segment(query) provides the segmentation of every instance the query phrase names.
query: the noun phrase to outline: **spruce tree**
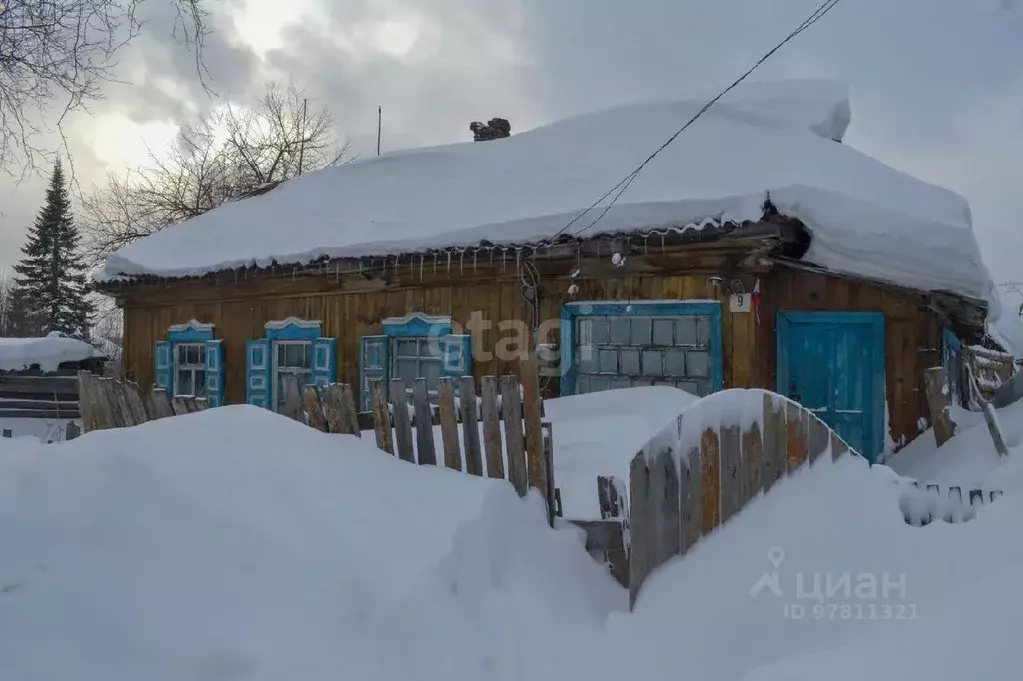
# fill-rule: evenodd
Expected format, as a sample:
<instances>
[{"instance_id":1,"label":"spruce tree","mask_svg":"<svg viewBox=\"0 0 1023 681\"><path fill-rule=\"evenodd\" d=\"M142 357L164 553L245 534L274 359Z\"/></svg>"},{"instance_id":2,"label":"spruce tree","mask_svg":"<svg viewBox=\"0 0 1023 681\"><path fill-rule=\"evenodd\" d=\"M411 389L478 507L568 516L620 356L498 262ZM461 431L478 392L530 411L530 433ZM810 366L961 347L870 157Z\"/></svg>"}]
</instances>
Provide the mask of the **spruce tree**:
<instances>
[{"instance_id":1,"label":"spruce tree","mask_svg":"<svg viewBox=\"0 0 1023 681\"><path fill-rule=\"evenodd\" d=\"M15 267L15 298L21 311L17 332L23 336L43 335L56 331L75 338L88 339L93 306L87 299L86 267L79 253L79 234L72 215L69 193L59 160L55 165L46 196L46 201L28 234L27 242L22 249L24 256Z\"/></svg>"}]
</instances>

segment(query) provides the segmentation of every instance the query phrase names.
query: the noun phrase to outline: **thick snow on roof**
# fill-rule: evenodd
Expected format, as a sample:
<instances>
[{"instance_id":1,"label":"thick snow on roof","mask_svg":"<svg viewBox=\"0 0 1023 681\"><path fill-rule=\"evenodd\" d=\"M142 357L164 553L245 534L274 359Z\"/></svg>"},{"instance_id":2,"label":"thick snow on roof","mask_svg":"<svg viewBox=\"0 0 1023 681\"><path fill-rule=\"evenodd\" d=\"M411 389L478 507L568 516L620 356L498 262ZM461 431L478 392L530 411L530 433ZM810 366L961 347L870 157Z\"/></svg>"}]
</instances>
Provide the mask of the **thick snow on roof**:
<instances>
[{"instance_id":1,"label":"thick snow on roof","mask_svg":"<svg viewBox=\"0 0 1023 681\"><path fill-rule=\"evenodd\" d=\"M58 333L41 338L0 338L0 371L18 371L30 368L36 363L42 371L55 371L62 362L75 362L95 357L104 357L101 352L89 344L80 340L60 336Z\"/></svg>"},{"instance_id":2,"label":"thick snow on roof","mask_svg":"<svg viewBox=\"0 0 1023 681\"><path fill-rule=\"evenodd\" d=\"M706 98L632 105L564 120L498 141L458 144L393 153L313 173L285 183L266 194L234 202L115 252L95 278L104 280L123 275L190 276L238 266L305 263L319 258L394 255L432 248L533 242L555 235L574 217L635 168L705 104ZM815 236L805 260L831 269L926 290L945 290L987 299L991 284L973 235L968 204L962 197L891 168L839 142L851 118L847 88L829 81L808 80L753 84L733 91L651 162L599 223L580 233L593 219L588 215L569 230L579 236L682 226L709 218L739 221L760 219L767 194L782 213L802 220Z\"/></svg>"}]
</instances>

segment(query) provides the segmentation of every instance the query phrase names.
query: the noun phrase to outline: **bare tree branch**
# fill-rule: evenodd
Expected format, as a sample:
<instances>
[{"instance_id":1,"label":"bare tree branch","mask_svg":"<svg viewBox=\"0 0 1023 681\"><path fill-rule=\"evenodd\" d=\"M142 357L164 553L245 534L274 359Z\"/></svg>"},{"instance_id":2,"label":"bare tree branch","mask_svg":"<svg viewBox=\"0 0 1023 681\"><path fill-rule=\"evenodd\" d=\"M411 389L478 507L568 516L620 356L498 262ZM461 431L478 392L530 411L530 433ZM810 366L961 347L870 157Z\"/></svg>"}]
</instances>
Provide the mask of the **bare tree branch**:
<instances>
[{"instance_id":1,"label":"bare tree branch","mask_svg":"<svg viewBox=\"0 0 1023 681\"><path fill-rule=\"evenodd\" d=\"M99 264L112 252L161 229L198 216L225 203L269 187L300 174L351 161L350 144L336 137L333 116L324 108L315 109L302 90L269 84L265 94L250 109L227 103L193 124L181 128L178 142L161 155L150 150L150 165L122 178L109 175L104 186L83 198L80 219L89 261Z\"/></svg>"},{"instance_id":2,"label":"bare tree branch","mask_svg":"<svg viewBox=\"0 0 1023 681\"><path fill-rule=\"evenodd\" d=\"M118 52L141 33L142 23L135 14L144 0L0 0L0 169L10 171L19 164L22 178L42 161L50 162L55 150L42 148L35 140L55 127L60 133L66 153L62 124L69 114L83 108L87 102L102 99L102 85L112 79ZM206 24L208 0L170 0L177 11L173 35L194 52L199 79L208 91L208 73L203 62L204 39L208 32Z\"/></svg>"}]
</instances>

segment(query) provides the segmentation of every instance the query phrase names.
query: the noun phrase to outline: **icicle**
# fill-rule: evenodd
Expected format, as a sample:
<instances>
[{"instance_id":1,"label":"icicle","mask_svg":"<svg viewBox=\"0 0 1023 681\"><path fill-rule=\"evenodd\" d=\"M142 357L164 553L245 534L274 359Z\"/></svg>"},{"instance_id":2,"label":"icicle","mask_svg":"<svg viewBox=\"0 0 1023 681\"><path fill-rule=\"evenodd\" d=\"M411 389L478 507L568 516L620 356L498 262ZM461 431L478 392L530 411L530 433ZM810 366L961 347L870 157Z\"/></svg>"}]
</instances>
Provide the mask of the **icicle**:
<instances>
[{"instance_id":1,"label":"icicle","mask_svg":"<svg viewBox=\"0 0 1023 681\"><path fill-rule=\"evenodd\" d=\"M425 256L421 254L420 257L421 258L420 265L420 281L422 282L424 278L424 272Z\"/></svg>"},{"instance_id":2,"label":"icicle","mask_svg":"<svg viewBox=\"0 0 1023 681\"><path fill-rule=\"evenodd\" d=\"M460 251L460 269L459 273L461 277L464 273L464 249Z\"/></svg>"},{"instance_id":3,"label":"icicle","mask_svg":"<svg viewBox=\"0 0 1023 681\"><path fill-rule=\"evenodd\" d=\"M475 248L473 254L473 270L474 274L476 273L477 269L477 261L479 249Z\"/></svg>"}]
</instances>

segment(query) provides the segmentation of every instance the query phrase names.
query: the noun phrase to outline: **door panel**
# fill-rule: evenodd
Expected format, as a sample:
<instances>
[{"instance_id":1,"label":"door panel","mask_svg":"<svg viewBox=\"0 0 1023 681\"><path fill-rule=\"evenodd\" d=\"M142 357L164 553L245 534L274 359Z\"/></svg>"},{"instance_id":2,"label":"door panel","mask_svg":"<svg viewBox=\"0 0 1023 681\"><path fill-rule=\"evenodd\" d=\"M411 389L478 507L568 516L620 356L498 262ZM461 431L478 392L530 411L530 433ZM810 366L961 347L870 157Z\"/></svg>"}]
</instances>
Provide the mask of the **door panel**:
<instances>
[{"instance_id":1,"label":"door panel","mask_svg":"<svg viewBox=\"0 0 1023 681\"><path fill-rule=\"evenodd\" d=\"M884 319L882 313L782 312L778 314L778 390L803 404L839 434L851 446L873 462L881 452L883 440Z\"/></svg>"}]
</instances>

